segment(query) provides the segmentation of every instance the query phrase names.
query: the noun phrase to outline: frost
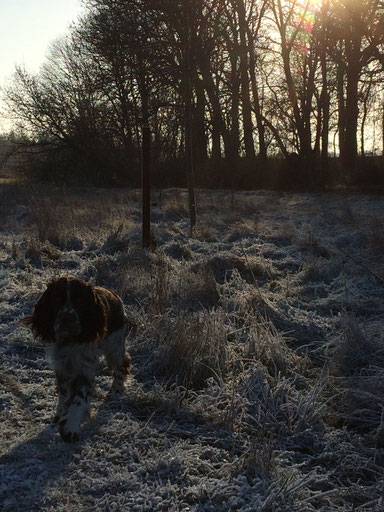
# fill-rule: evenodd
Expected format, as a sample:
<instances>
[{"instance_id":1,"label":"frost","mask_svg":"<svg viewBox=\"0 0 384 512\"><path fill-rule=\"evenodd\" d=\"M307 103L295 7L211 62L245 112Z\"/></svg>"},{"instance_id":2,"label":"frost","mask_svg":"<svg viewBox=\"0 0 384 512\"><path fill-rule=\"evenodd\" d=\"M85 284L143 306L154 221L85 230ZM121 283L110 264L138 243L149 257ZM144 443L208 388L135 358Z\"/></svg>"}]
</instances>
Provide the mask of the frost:
<instances>
[{"instance_id":1,"label":"frost","mask_svg":"<svg viewBox=\"0 0 384 512\"><path fill-rule=\"evenodd\" d=\"M140 248L140 197L135 191L79 190L68 191L64 201L46 187L31 201L27 189L18 191L17 202L4 205L0 247L0 508L6 512L47 511L144 511L343 512L347 510L381 510L384 462L384 328L383 301L384 198L351 195L346 203L335 194L281 194L266 191L236 192L234 202L227 191L199 191L198 225L190 238L186 195L182 191L166 190L154 195L152 216L155 250L151 253ZM107 396L111 378L105 366L100 365L91 420L84 424L80 441L70 446L63 443L51 423L56 397L53 377L41 346L16 320L30 313L34 303L52 278L69 273L96 284L111 287L123 297L131 326L130 345L134 365L133 378L123 397Z\"/></svg>"}]
</instances>

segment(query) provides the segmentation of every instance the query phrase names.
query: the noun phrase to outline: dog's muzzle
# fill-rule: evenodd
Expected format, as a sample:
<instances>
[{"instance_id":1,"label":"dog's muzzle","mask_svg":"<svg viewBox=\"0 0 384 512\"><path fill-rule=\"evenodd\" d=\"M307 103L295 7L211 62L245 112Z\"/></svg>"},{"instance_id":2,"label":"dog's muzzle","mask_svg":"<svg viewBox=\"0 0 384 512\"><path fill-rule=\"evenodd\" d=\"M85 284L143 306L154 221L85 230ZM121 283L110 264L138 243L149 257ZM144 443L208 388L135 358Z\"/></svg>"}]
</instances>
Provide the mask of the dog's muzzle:
<instances>
[{"instance_id":1,"label":"dog's muzzle","mask_svg":"<svg viewBox=\"0 0 384 512\"><path fill-rule=\"evenodd\" d=\"M68 339L68 338L78 336L81 332L81 327L79 319L77 312L73 309L63 308L58 313L55 320L54 325L55 336L58 341Z\"/></svg>"}]
</instances>

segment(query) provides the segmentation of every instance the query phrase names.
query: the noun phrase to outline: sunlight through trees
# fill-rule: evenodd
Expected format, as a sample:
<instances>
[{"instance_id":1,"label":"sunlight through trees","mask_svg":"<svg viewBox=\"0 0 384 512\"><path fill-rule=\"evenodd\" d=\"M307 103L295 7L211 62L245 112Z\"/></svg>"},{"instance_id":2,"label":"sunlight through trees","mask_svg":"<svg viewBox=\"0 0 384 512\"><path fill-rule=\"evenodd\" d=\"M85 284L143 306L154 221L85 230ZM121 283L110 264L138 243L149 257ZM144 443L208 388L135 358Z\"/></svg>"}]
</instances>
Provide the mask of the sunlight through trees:
<instances>
[{"instance_id":1,"label":"sunlight through trees","mask_svg":"<svg viewBox=\"0 0 384 512\"><path fill-rule=\"evenodd\" d=\"M113 177L122 166L134 168L141 145L141 125L144 114L148 115L153 141L153 162L176 162L187 154L192 165L209 173L211 162L221 162L222 178L229 184L240 160L256 170L266 158L282 156L288 161L304 162L307 169L319 176L327 170L330 156L339 156L345 173L353 176L358 156L383 154L384 4L368 0L177 0L87 0L85 14L66 38L53 44L46 64L36 77L17 67L13 82L4 93L15 127L42 147L65 149L81 157L89 174ZM185 122L185 103L190 101L189 123ZM168 171L169 182L176 181ZM187 149L189 138L193 154Z\"/></svg>"}]
</instances>

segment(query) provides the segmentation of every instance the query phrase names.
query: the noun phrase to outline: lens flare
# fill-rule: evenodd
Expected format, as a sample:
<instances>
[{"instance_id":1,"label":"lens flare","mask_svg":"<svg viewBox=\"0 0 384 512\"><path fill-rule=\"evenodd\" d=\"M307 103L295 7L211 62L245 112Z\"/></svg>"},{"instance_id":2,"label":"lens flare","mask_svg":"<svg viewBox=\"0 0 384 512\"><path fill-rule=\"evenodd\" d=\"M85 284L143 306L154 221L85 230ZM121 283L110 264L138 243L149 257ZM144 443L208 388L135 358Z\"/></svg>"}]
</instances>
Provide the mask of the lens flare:
<instances>
[{"instance_id":1,"label":"lens flare","mask_svg":"<svg viewBox=\"0 0 384 512\"><path fill-rule=\"evenodd\" d=\"M316 20L316 16L320 11L322 4L322 0L309 0L304 4L298 5L298 9L296 11L291 24L290 31L294 41L294 47L298 54L305 55L309 51L312 35Z\"/></svg>"}]
</instances>

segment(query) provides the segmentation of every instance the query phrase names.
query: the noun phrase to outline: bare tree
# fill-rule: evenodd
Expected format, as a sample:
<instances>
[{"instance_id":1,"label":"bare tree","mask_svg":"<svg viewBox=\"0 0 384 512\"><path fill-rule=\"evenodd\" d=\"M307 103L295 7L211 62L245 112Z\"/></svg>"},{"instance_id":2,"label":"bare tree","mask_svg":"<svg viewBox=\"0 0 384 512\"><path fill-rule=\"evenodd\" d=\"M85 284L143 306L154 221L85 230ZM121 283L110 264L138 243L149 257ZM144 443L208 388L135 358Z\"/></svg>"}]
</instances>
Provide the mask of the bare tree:
<instances>
[{"instance_id":1,"label":"bare tree","mask_svg":"<svg viewBox=\"0 0 384 512\"><path fill-rule=\"evenodd\" d=\"M379 2L373 2L366 0L349 2L342 0L332 2L332 15L330 19L332 24L331 35L329 49L330 54L338 66L339 129L340 149L340 155L346 169L354 169L358 152L357 141L357 135L359 111L359 83L362 71L367 65L379 55L378 48L384 41L384 32L378 28L383 20L384 6Z\"/></svg>"}]
</instances>

